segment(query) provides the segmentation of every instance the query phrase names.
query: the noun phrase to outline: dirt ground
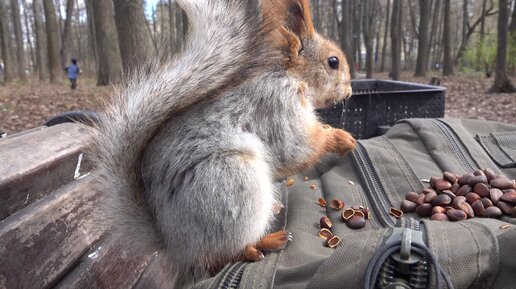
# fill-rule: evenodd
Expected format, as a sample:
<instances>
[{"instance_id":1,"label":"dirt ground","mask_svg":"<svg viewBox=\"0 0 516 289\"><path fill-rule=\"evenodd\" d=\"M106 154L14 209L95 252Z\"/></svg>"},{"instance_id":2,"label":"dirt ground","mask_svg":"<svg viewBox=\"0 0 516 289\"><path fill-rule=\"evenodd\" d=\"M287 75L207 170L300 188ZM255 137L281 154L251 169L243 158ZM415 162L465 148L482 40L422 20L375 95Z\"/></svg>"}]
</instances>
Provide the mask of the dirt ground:
<instances>
[{"instance_id":1,"label":"dirt ground","mask_svg":"<svg viewBox=\"0 0 516 289\"><path fill-rule=\"evenodd\" d=\"M107 97L113 89L109 87L96 87L93 79L79 79L79 88L74 94L66 82L61 85L51 85L34 81L23 83L0 84L0 132L13 133L43 125L47 120L60 113L75 110L97 110L101 99ZM493 84L493 78L486 79L479 75L463 75L441 78L441 85L447 88L446 109L446 116L451 117L470 118L492 120L516 124L516 93L508 94L486 94L485 91ZM424 78L414 78L410 72L402 74L401 80L422 83L428 83L431 76ZM374 78L388 79L388 74L374 74ZM516 77L511 80L516 84Z\"/></svg>"}]
</instances>

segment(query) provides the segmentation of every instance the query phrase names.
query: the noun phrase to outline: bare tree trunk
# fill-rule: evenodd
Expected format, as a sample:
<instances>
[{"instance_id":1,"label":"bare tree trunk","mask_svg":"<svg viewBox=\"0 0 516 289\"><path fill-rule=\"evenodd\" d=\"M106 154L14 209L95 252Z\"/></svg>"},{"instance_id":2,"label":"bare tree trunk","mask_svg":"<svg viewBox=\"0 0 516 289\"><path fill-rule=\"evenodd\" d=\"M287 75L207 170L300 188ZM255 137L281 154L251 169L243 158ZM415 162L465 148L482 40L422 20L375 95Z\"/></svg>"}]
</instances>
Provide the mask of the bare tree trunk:
<instances>
[{"instance_id":1,"label":"bare tree trunk","mask_svg":"<svg viewBox=\"0 0 516 289\"><path fill-rule=\"evenodd\" d=\"M99 0L92 0L93 15L95 26L95 31L97 40L98 68L98 75L97 86L103 86L118 82L120 80L122 73L122 63L121 61L117 35L114 18L113 4L111 1Z\"/></svg>"},{"instance_id":2,"label":"bare tree trunk","mask_svg":"<svg viewBox=\"0 0 516 289\"><path fill-rule=\"evenodd\" d=\"M509 39L510 43L509 47L512 47L510 48L509 57L513 60L511 63L510 72L512 76L516 76L516 1L513 8L513 12L511 22L509 26Z\"/></svg>"},{"instance_id":3,"label":"bare tree trunk","mask_svg":"<svg viewBox=\"0 0 516 289\"><path fill-rule=\"evenodd\" d=\"M382 53L382 58L381 63L380 72L384 72L385 70L386 55L387 47L387 43L388 43L387 39L389 28L390 12L391 0L387 0L387 6L384 30L383 42Z\"/></svg>"},{"instance_id":4,"label":"bare tree trunk","mask_svg":"<svg viewBox=\"0 0 516 289\"><path fill-rule=\"evenodd\" d=\"M342 19L339 24L340 40L340 44L346 56L347 61L349 65L350 70L351 78L355 78L355 71L353 54L351 46L350 33L352 30L350 26L351 21L350 16L350 0L342 0L341 7Z\"/></svg>"},{"instance_id":5,"label":"bare tree trunk","mask_svg":"<svg viewBox=\"0 0 516 289\"><path fill-rule=\"evenodd\" d=\"M363 29L364 42L366 49L366 78L370 79L373 75L373 32L374 34L373 27L374 29L373 22L374 16L373 14L375 9L376 1L374 0L366 0L362 2L364 6Z\"/></svg>"},{"instance_id":6,"label":"bare tree trunk","mask_svg":"<svg viewBox=\"0 0 516 289\"><path fill-rule=\"evenodd\" d=\"M25 31L30 53L30 63L29 67L31 67L31 71L35 71L36 67L36 63L34 53L31 34L31 27L28 15L28 7L26 1L27 0L22 0L23 10L24 19Z\"/></svg>"},{"instance_id":7,"label":"bare tree trunk","mask_svg":"<svg viewBox=\"0 0 516 289\"><path fill-rule=\"evenodd\" d=\"M355 15L354 30L355 28L354 36L355 42L354 40L356 56L357 57L358 69L361 70L363 69L361 47L362 49L361 41L362 27L363 9L363 5L362 0L355 2L355 9L357 12L356 11Z\"/></svg>"},{"instance_id":8,"label":"bare tree trunk","mask_svg":"<svg viewBox=\"0 0 516 289\"><path fill-rule=\"evenodd\" d=\"M430 50L429 41L429 29L431 8L430 1L426 0L420 0L420 20L419 29L418 52L416 65L415 76L419 76L423 77L427 75L426 74L428 67L429 54Z\"/></svg>"},{"instance_id":9,"label":"bare tree trunk","mask_svg":"<svg viewBox=\"0 0 516 289\"><path fill-rule=\"evenodd\" d=\"M123 68L125 73L131 72L140 63L145 63L154 50L153 42L146 26L146 21L144 11L144 0L114 0L115 15L116 25L118 33L119 45Z\"/></svg>"},{"instance_id":10,"label":"bare tree trunk","mask_svg":"<svg viewBox=\"0 0 516 289\"><path fill-rule=\"evenodd\" d=\"M20 8L18 0L11 0L11 12L16 43L16 54L18 70L18 75L21 80L27 80L26 68L26 63L25 52L23 42L23 35L21 25Z\"/></svg>"},{"instance_id":11,"label":"bare tree trunk","mask_svg":"<svg viewBox=\"0 0 516 289\"><path fill-rule=\"evenodd\" d=\"M81 35L83 35L80 30L83 26L81 22L81 13L79 4L78 0L73 0L76 1L75 6L76 7L75 16L76 25L75 34L74 38L76 39L76 47L74 47L73 51L76 51L78 59L81 59L84 63L86 62L86 58L83 52L83 46L81 43Z\"/></svg>"},{"instance_id":12,"label":"bare tree trunk","mask_svg":"<svg viewBox=\"0 0 516 289\"><path fill-rule=\"evenodd\" d=\"M43 0L43 4L45 13L46 25L47 36L48 58L50 74L50 82L56 84L62 83L62 69L60 61L59 36L59 25L56 16L54 4L52 0Z\"/></svg>"},{"instance_id":13,"label":"bare tree trunk","mask_svg":"<svg viewBox=\"0 0 516 289\"><path fill-rule=\"evenodd\" d=\"M381 27L380 27L382 22L380 18L379 21L374 21L375 27L375 40L374 59L374 65L377 70L378 67L379 55L380 51L381 35ZM381 13L375 12L375 15L379 15ZM377 6L378 10L380 8L378 4Z\"/></svg>"},{"instance_id":14,"label":"bare tree trunk","mask_svg":"<svg viewBox=\"0 0 516 289\"><path fill-rule=\"evenodd\" d=\"M402 24L401 26L402 6L402 0L393 0L393 6L391 24L391 39L392 61L392 67L391 76L393 80L399 80L400 76L401 62L401 30Z\"/></svg>"},{"instance_id":15,"label":"bare tree trunk","mask_svg":"<svg viewBox=\"0 0 516 289\"><path fill-rule=\"evenodd\" d=\"M170 45L171 53L174 54L178 50L177 45L175 22L175 15L176 17L175 11L175 7L171 0L168 0L169 10L169 25L170 41Z\"/></svg>"},{"instance_id":16,"label":"bare tree trunk","mask_svg":"<svg viewBox=\"0 0 516 289\"><path fill-rule=\"evenodd\" d=\"M468 38L469 17L468 0L463 0L462 23L461 45L460 45L456 58L455 62L458 64L462 58L467 48L469 37Z\"/></svg>"},{"instance_id":17,"label":"bare tree trunk","mask_svg":"<svg viewBox=\"0 0 516 289\"><path fill-rule=\"evenodd\" d=\"M487 5L487 0L483 0L482 5L482 16L481 21L480 36L480 40L482 43L485 37L485 24Z\"/></svg>"},{"instance_id":18,"label":"bare tree trunk","mask_svg":"<svg viewBox=\"0 0 516 289\"><path fill-rule=\"evenodd\" d=\"M436 49L437 51L436 45L438 37L437 36L439 28L440 12L440 0L436 0L434 6L432 10L433 12L432 23L430 33L430 42L429 44L430 50L429 54L434 56L433 57L431 61L429 61L432 67L433 67L436 61L435 59Z\"/></svg>"},{"instance_id":19,"label":"bare tree trunk","mask_svg":"<svg viewBox=\"0 0 516 289\"><path fill-rule=\"evenodd\" d=\"M5 6L4 1L0 1L0 40L2 56L4 63L4 81L9 82L15 79L15 72L14 67L15 63L12 58L12 51L11 34L9 30L8 15L7 7Z\"/></svg>"},{"instance_id":20,"label":"bare tree trunk","mask_svg":"<svg viewBox=\"0 0 516 289\"><path fill-rule=\"evenodd\" d=\"M183 40L185 40L188 32L189 27L188 24L189 26L188 20L189 22L187 15L185 11L182 11L182 24Z\"/></svg>"},{"instance_id":21,"label":"bare tree trunk","mask_svg":"<svg viewBox=\"0 0 516 289\"><path fill-rule=\"evenodd\" d=\"M34 19L36 39L37 61L37 69L40 81L46 81L48 78L48 63L47 58L48 54L47 49L44 22L42 13L41 0L33 0L33 5Z\"/></svg>"},{"instance_id":22,"label":"bare tree trunk","mask_svg":"<svg viewBox=\"0 0 516 289\"><path fill-rule=\"evenodd\" d=\"M495 78L493 86L490 88L488 92L493 93L507 93L516 92L516 88L509 79L507 75L507 57L508 35L508 31L509 9L508 0L499 0L499 9L498 28L497 27L498 34L498 39L496 63L495 74Z\"/></svg>"},{"instance_id":23,"label":"bare tree trunk","mask_svg":"<svg viewBox=\"0 0 516 289\"><path fill-rule=\"evenodd\" d=\"M453 70L452 43L451 15L451 0L444 0L444 11L443 44L444 50L443 71L443 75L448 76L454 74Z\"/></svg>"},{"instance_id":24,"label":"bare tree trunk","mask_svg":"<svg viewBox=\"0 0 516 289\"><path fill-rule=\"evenodd\" d=\"M183 29L182 24L183 26L183 13L181 8L177 2L176 0L175 4L176 20L176 40L177 50L179 51L182 49L184 36Z\"/></svg>"},{"instance_id":25,"label":"bare tree trunk","mask_svg":"<svg viewBox=\"0 0 516 289\"><path fill-rule=\"evenodd\" d=\"M95 1L93 0L85 0L87 17L88 27L88 41L90 53L91 57L93 61L93 67L92 71L97 71L98 69L98 59L97 48L95 23L93 13L92 1Z\"/></svg>"},{"instance_id":26,"label":"bare tree trunk","mask_svg":"<svg viewBox=\"0 0 516 289\"><path fill-rule=\"evenodd\" d=\"M72 18L74 7L74 0L67 0L66 9L66 16L63 33L62 44L60 53L61 57L61 66L66 67L71 58L72 41L71 36L71 30Z\"/></svg>"}]
</instances>

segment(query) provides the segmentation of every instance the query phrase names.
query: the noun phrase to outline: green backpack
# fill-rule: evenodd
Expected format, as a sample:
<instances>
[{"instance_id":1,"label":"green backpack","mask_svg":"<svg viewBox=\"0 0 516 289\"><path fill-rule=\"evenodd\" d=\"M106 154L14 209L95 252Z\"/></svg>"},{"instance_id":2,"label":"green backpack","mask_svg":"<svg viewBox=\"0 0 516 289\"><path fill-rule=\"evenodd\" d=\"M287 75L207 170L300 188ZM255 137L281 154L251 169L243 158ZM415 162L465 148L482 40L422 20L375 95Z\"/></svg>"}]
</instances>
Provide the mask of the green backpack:
<instances>
[{"instance_id":1,"label":"green backpack","mask_svg":"<svg viewBox=\"0 0 516 289\"><path fill-rule=\"evenodd\" d=\"M283 252L269 253L263 261L254 263L240 262L226 266L220 273L212 278L195 283L192 288L364 288L516 288L516 225L516 219L505 215L498 219L477 217L458 222L434 221L411 212L398 219L390 213L391 208L398 208L408 192L420 192L429 186L428 181L432 176L441 176L445 170L460 175L482 169L489 168L512 179L516 179L516 126L489 121L448 119L409 119L400 121L381 136L358 141L356 150L342 157L328 156L314 169L292 177L294 185L287 187L285 183L279 184L286 209L278 216L276 229L284 228L293 234L293 240ZM369 208L369 217L363 229L350 229L341 218L342 211L329 208L332 199L342 200L348 207L358 205ZM331 231L342 239L336 248L329 248L319 236L320 218L327 215L333 223ZM325 208L319 205L319 197L327 201Z\"/></svg>"}]
</instances>

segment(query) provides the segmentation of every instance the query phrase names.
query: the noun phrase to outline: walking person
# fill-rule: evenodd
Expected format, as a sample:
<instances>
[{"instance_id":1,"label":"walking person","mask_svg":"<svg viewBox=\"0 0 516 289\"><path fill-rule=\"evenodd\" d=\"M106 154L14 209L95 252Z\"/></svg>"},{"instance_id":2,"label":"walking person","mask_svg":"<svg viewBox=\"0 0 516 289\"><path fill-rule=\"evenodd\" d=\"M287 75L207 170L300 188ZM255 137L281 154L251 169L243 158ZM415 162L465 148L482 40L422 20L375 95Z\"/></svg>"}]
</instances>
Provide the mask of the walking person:
<instances>
[{"instance_id":1,"label":"walking person","mask_svg":"<svg viewBox=\"0 0 516 289\"><path fill-rule=\"evenodd\" d=\"M72 58L71 61L72 64L69 66L65 68L66 72L68 77L71 82L71 88L74 92L76 90L77 86L77 78L80 73L80 69L77 64L77 60L74 58Z\"/></svg>"}]
</instances>

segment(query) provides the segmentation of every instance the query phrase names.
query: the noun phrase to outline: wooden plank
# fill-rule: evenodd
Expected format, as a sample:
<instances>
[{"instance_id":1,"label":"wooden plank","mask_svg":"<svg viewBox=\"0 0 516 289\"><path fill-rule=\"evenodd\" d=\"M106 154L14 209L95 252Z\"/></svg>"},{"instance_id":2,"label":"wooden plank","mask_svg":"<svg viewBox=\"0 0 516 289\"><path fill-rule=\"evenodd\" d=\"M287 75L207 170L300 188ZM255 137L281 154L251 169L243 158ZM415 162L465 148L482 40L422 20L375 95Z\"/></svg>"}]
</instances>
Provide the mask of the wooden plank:
<instances>
[{"instance_id":1,"label":"wooden plank","mask_svg":"<svg viewBox=\"0 0 516 289\"><path fill-rule=\"evenodd\" d=\"M46 128L36 129L29 133L17 135L0 140L0 220L5 218L36 200L48 194L73 180L79 156L84 147L86 138L85 129L78 125L72 124L64 124ZM86 162L82 162L81 173L91 169L90 165Z\"/></svg>"},{"instance_id":2,"label":"wooden plank","mask_svg":"<svg viewBox=\"0 0 516 289\"><path fill-rule=\"evenodd\" d=\"M174 289L174 285L176 280L176 275L170 267L165 260L165 257L161 254L156 254L147 268L140 278L134 288L135 289Z\"/></svg>"},{"instance_id":3,"label":"wooden plank","mask_svg":"<svg viewBox=\"0 0 516 289\"><path fill-rule=\"evenodd\" d=\"M76 289L105 289L132 288L148 265L153 256L152 254L144 254L140 252L130 252L122 240L112 238L108 238L101 242L83 256L80 261L54 288L59 289L73 288Z\"/></svg>"},{"instance_id":4,"label":"wooden plank","mask_svg":"<svg viewBox=\"0 0 516 289\"><path fill-rule=\"evenodd\" d=\"M8 217L0 222L0 288L47 288L63 275L100 236L103 230L101 226L93 223L94 217L97 212L95 208L100 200L100 194L91 189L92 177L85 177L84 179L73 182L41 200Z\"/></svg>"}]
</instances>

